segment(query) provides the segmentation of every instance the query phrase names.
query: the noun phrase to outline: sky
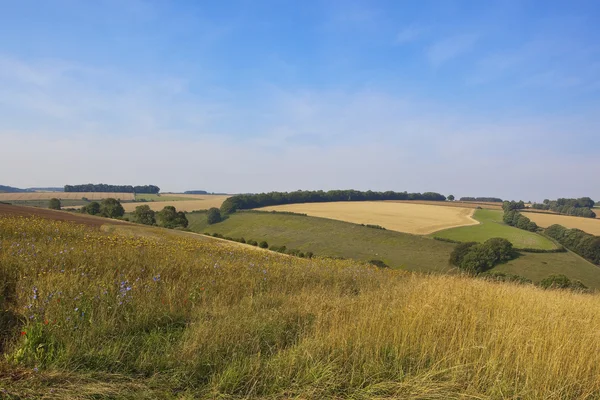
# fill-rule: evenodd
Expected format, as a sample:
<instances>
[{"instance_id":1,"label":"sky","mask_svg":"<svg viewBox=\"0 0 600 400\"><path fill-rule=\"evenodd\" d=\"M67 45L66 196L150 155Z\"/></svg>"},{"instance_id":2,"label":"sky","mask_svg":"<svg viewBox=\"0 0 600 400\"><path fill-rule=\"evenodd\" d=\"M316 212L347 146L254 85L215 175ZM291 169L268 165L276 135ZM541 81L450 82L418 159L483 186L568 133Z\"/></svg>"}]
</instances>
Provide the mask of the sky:
<instances>
[{"instance_id":1,"label":"sky","mask_svg":"<svg viewBox=\"0 0 600 400\"><path fill-rule=\"evenodd\" d=\"M599 1L499 1L385 1L325 0L321 1L63 0L0 0L0 184L21 187L59 186L84 183L157 184L164 191L204 190L229 193L328 189L387 190L417 192L432 191L458 196L487 196L538 201L548 198L589 196L600 201L600 5Z\"/></svg>"}]
</instances>

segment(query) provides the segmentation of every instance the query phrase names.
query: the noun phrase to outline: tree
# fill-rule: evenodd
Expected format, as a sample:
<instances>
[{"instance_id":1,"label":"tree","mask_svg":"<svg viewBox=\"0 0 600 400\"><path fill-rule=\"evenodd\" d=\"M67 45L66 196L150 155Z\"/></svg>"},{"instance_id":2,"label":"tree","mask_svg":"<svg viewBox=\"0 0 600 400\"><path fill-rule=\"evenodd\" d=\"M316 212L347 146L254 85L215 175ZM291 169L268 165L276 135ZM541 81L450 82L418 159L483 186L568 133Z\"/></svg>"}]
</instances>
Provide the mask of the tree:
<instances>
[{"instance_id":1,"label":"tree","mask_svg":"<svg viewBox=\"0 0 600 400\"><path fill-rule=\"evenodd\" d=\"M217 223L222 221L222 218L221 213L219 209L215 207L208 209L207 216L207 223L210 225Z\"/></svg>"},{"instance_id":2,"label":"tree","mask_svg":"<svg viewBox=\"0 0 600 400\"><path fill-rule=\"evenodd\" d=\"M455 200L455 196L454 195L450 195L446 198L450 201L454 201Z\"/></svg>"},{"instance_id":3,"label":"tree","mask_svg":"<svg viewBox=\"0 0 600 400\"><path fill-rule=\"evenodd\" d=\"M155 212L147 205L140 205L142 206L137 206L133 214L133 221L139 223L149 225L155 225L156 223Z\"/></svg>"},{"instance_id":4,"label":"tree","mask_svg":"<svg viewBox=\"0 0 600 400\"><path fill-rule=\"evenodd\" d=\"M103 217L114 218L118 218L124 216L124 209L119 201L113 198L108 198L101 201L100 206L100 213Z\"/></svg>"},{"instance_id":5,"label":"tree","mask_svg":"<svg viewBox=\"0 0 600 400\"><path fill-rule=\"evenodd\" d=\"M475 242L469 242L465 243L461 243L456 246L451 254L450 259L450 264L456 266L460 266L462 262L465 255L469 252L472 247L478 244Z\"/></svg>"},{"instance_id":6,"label":"tree","mask_svg":"<svg viewBox=\"0 0 600 400\"><path fill-rule=\"evenodd\" d=\"M59 210L61 209L61 203L59 199L57 198L53 198L49 200L48 208L50 209Z\"/></svg>"},{"instance_id":7,"label":"tree","mask_svg":"<svg viewBox=\"0 0 600 400\"><path fill-rule=\"evenodd\" d=\"M96 215L100 213L100 205L99 203L94 201L90 203L83 207L82 207L81 211L82 213L86 213L92 215Z\"/></svg>"},{"instance_id":8,"label":"tree","mask_svg":"<svg viewBox=\"0 0 600 400\"><path fill-rule=\"evenodd\" d=\"M175 207L171 206L166 206L157 214L160 225L167 228L183 227L184 228L188 226L188 221L185 213L176 211Z\"/></svg>"}]
</instances>

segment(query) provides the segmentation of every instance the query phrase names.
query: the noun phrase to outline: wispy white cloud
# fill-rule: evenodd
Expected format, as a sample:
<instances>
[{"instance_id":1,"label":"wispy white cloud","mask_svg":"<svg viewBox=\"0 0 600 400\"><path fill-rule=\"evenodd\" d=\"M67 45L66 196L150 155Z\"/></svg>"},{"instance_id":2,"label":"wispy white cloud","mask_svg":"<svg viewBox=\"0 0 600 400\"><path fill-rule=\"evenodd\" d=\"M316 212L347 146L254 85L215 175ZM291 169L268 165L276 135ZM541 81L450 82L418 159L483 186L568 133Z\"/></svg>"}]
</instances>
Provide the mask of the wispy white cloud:
<instances>
[{"instance_id":1,"label":"wispy white cloud","mask_svg":"<svg viewBox=\"0 0 600 400\"><path fill-rule=\"evenodd\" d=\"M413 42L421 38L425 34L427 30L421 26L415 25L410 25L401 30L397 35L395 40L397 44L405 44Z\"/></svg>"},{"instance_id":2,"label":"wispy white cloud","mask_svg":"<svg viewBox=\"0 0 600 400\"><path fill-rule=\"evenodd\" d=\"M439 66L472 50L478 39L478 35L466 34L458 35L445 38L435 43L428 48L426 53L428 59L432 65Z\"/></svg>"}]
</instances>

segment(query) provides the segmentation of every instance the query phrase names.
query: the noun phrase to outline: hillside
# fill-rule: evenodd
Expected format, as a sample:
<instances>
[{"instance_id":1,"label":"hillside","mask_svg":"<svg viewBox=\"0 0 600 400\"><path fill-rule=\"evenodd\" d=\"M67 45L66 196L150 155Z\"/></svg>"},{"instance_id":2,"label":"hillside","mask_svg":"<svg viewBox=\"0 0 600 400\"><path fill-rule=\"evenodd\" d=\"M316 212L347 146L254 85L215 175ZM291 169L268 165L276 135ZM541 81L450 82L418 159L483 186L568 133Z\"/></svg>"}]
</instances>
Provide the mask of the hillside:
<instances>
[{"instance_id":1,"label":"hillside","mask_svg":"<svg viewBox=\"0 0 600 400\"><path fill-rule=\"evenodd\" d=\"M218 224L207 225L205 213L188 213L187 217L190 222L189 229L199 233L217 233L235 238L243 237L247 240L267 241L269 245L285 246L289 249L298 249L305 252L310 251L320 256L341 257L365 261L376 259L382 260L391 267L420 272L452 272L453 268L447 263L455 244L443 242L427 237L371 228L350 223L322 218L280 213L252 212L237 212ZM536 282L552 274L565 274L573 279L579 279L591 288L600 289L600 269L573 253L522 253L520 257L493 269L523 276ZM510 232L524 232L508 226Z\"/></svg>"},{"instance_id":2,"label":"hillside","mask_svg":"<svg viewBox=\"0 0 600 400\"><path fill-rule=\"evenodd\" d=\"M20 193L27 192L30 190L25 189L21 189L9 186L1 185L0 186L0 193Z\"/></svg>"},{"instance_id":3,"label":"hillside","mask_svg":"<svg viewBox=\"0 0 600 400\"><path fill-rule=\"evenodd\" d=\"M127 234L107 233L82 225L31 218L0 218L0 274L7 296L3 297L0 378L3 396L11 398L118 398L130 399L179 398L302 398L306 399L343 398L512 398L529 399L552 398L584 399L600 390L600 297L490 282L458 276L429 276L376 268L353 261L322 259L304 260L268 252L246 250L245 246L212 241L196 235L139 227Z\"/></svg>"}]
</instances>

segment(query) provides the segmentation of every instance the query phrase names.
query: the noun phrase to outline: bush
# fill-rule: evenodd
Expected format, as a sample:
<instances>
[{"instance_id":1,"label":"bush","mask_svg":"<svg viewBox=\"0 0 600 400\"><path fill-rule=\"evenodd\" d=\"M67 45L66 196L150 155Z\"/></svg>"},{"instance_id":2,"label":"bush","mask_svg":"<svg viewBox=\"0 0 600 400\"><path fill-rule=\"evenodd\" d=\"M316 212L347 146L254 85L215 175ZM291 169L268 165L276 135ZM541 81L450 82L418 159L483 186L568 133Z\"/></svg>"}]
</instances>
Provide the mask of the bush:
<instances>
[{"instance_id":1,"label":"bush","mask_svg":"<svg viewBox=\"0 0 600 400\"><path fill-rule=\"evenodd\" d=\"M568 289L576 291L586 291L589 289L581 281L577 280L571 281L566 275L560 274L555 275L551 275L540 282L539 286L545 289Z\"/></svg>"},{"instance_id":2,"label":"bush","mask_svg":"<svg viewBox=\"0 0 600 400\"><path fill-rule=\"evenodd\" d=\"M94 201L81 208L81 213L86 213L90 215L96 215L100 213L100 204Z\"/></svg>"},{"instance_id":3,"label":"bush","mask_svg":"<svg viewBox=\"0 0 600 400\"><path fill-rule=\"evenodd\" d=\"M306 258L311 258L315 255L313 253L309 251L310 252L306 252L305 255Z\"/></svg>"},{"instance_id":4,"label":"bush","mask_svg":"<svg viewBox=\"0 0 600 400\"><path fill-rule=\"evenodd\" d=\"M99 210L100 214L104 217L111 218L118 218L124 216L124 209L121 204L117 199L111 198L102 200L100 204Z\"/></svg>"},{"instance_id":5,"label":"bush","mask_svg":"<svg viewBox=\"0 0 600 400\"><path fill-rule=\"evenodd\" d=\"M147 205L140 205L142 206L137 206L133 214L133 221L141 224L150 225L155 225L156 223L155 212Z\"/></svg>"},{"instance_id":6,"label":"bush","mask_svg":"<svg viewBox=\"0 0 600 400\"><path fill-rule=\"evenodd\" d=\"M59 210L61 209L61 201L57 198L53 198L49 200L48 208L50 209Z\"/></svg>"},{"instance_id":7,"label":"bush","mask_svg":"<svg viewBox=\"0 0 600 400\"><path fill-rule=\"evenodd\" d=\"M461 243L455 247L450 257L450 264L459 267L461 264L465 255L469 252L471 248L478 244L475 242L469 242L465 243Z\"/></svg>"},{"instance_id":8,"label":"bush","mask_svg":"<svg viewBox=\"0 0 600 400\"><path fill-rule=\"evenodd\" d=\"M189 222L184 212L177 212L175 207L171 206L165 206L161 211L157 213L158 220L160 226L171 229L179 227L187 228Z\"/></svg>"},{"instance_id":9,"label":"bush","mask_svg":"<svg viewBox=\"0 0 600 400\"><path fill-rule=\"evenodd\" d=\"M207 215L207 223L210 225L217 223L222 221L221 211L217 208L213 207L208 210Z\"/></svg>"},{"instance_id":10,"label":"bush","mask_svg":"<svg viewBox=\"0 0 600 400\"><path fill-rule=\"evenodd\" d=\"M266 241L262 241L259 243L259 247L262 248L267 249L269 247L267 242Z\"/></svg>"},{"instance_id":11,"label":"bush","mask_svg":"<svg viewBox=\"0 0 600 400\"><path fill-rule=\"evenodd\" d=\"M451 254L450 259L450 263L470 273L479 274L492 268L496 265L507 261L515 257L516 253L512 244L508 240L501 238L492 238L481 244L469 243L465 243L457 246Z\"/></svg>"},{"instance_id":12,"label":"bush","mask_svg":"<svg viewBox=\"0 0 600 400\"><path fill-rule=\"evenodd\" d=\"M258 246L258 242L254 240L251 240L247 241L247 245L248 244L255 246Z\"/></svg>"},{"instance_id":13,"label":"bush","mask_svg":"<svg viewBox=\"0 0 600 400\"><path fill-rule=\"evenodd\" d=\"M390 268L384 261L375 259L374 260L370 260L369 263L379 268Z\"/></svg>"},{"instance_id":14,"label":"bush","mask_svg":"<svg viewBox=\"0 0 600 400\"><path fill-rule=\"evenodd\" d=\"M518 275L500 272L487 272L480 274L480 278L481 277L488 280L504 282L512 282L522 284L530 284L533 282L529 279Z\"/></svg>"}]
</instances>

